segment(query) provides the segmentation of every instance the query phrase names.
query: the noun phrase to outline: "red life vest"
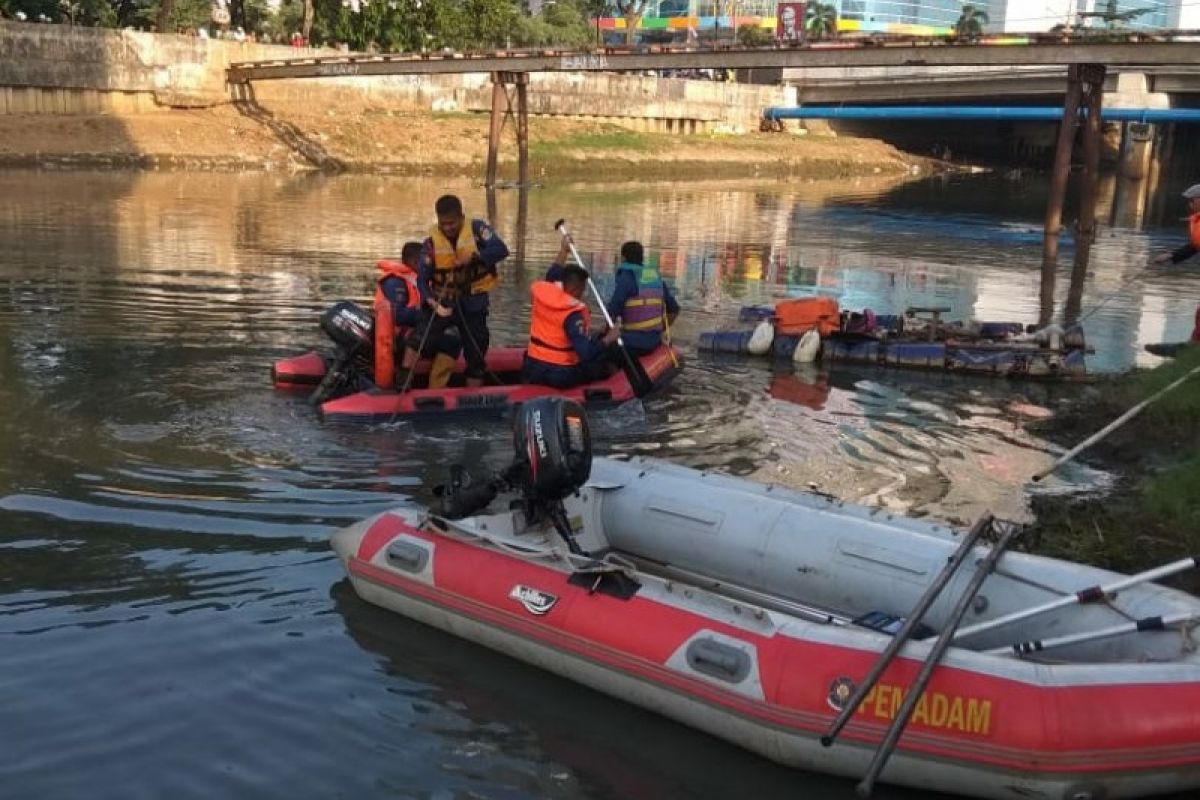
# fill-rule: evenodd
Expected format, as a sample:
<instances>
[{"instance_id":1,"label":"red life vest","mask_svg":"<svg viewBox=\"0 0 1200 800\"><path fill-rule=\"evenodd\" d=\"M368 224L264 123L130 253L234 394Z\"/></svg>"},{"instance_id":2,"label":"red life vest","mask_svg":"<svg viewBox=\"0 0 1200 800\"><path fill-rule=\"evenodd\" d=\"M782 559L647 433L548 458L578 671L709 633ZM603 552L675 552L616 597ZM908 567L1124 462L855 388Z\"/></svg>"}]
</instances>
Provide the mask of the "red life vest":
<instances>
[{"instance_id":1,"label":"red life vest","mask_svg":"<svg viewBox=\"0 0 1200 800\"><path fill-rule=\"evenodd\" d=\"M1200 213L1195 213L1190 216L1189 221L1189 240L1192 247L1200 251Z\"/></svg>"},{"instance_id":2,"label":"red life vest","mask_svg":"<svg viewBox=\"0 0 1200 800\"><path fill-rule=\"evenodd\" d=\"M560 283L539 281L531 284L532 303L530 337L527 353L530 357L546 363L563 366L572 366L578 364L580 360L572 345L565 328L566 319L573 313L582 312L585 328L590 329L590 313L586 305L563 290Z\"/></svg>"},{"instance_id":3,"label":"red life vest","mask_svg":"<svg viewBox=\"0 0 1200 800\"><path fill-rule=\"evenodd\" d=\"M395 326L393 304L382 291L382 282L389 277L399 277L405 281L407 293L407 308L416 308L421 304L416 283L416 272L402 262L389 260L379 260L376 265L381 274L377 282L373 306L375 314L374 377L376 385L385 389L394 388L395 378L395 342L397 336L403 336L407 329Z\"/></svg>"}]
</instances>

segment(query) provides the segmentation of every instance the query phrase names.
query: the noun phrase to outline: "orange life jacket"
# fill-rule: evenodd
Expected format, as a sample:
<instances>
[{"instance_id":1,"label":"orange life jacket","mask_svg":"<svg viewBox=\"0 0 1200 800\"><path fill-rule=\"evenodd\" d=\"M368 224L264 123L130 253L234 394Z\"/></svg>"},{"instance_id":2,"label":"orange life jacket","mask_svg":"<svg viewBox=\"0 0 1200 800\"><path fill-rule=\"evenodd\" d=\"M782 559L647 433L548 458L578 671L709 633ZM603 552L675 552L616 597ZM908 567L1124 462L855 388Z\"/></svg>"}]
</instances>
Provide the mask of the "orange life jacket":
<instances>
[{"instance_id":1,"label":"orange life jacket","mask_svg":"<svg viewBox=\"0 0 1200 800\"><path fill-rule=\"evenodd\" d=\"M561 284L556 282L539 281L532 284L531 293L533 298L528 356L546 363L563 366L572 366L578 364L580 360L571 343L565 327L566 320L573 313L582 312L585 328L590 329L590 313L586 305L563 290Z\"/></svg>"},{"instance_id":2,"label":"orange life jacket","mask_svg":"<svg viewBox=\"0 0 1200 800\"><path fill-rule=\"evenodd\" d=\"M402 262L384 259L377 262L377 268L380 274L376 284L374 303L377 307L386 297L382 291L382 282L388 278L393 277L401 278L406 284L408 308L417 308L421 302L416 282L418 273L412 268Z\"/></svg>"},{"instance_id":3,"label":"orange life jacket","mask_svg":"<svg viewBox=\"0 0 1200 800\"><path fill-rule=\"evenodd\" d=\"M811 329L816 328L821 336L826 336L840 327L840 309L836 299L822 296L782 301L775 305L776 332L785 335L802 335Z\"/></svg>"},{"instance_id":4,"label":"orange life jacket","mask_svg":"<svg viewBox=\"0 0 1200 800\"><path fill-rule=\"evenodd\" d=\"M1200 250L1200 213L1195 213L1190 216L1189 221L1189 240L1192 247Z\"/></svg>"},{"instance_id":5,"label":"orange life jacket","mask_svg":"<svg viewBox=\"0 0 1200 800\"><path fill-rule=\"evenodd\" d=\"M376 265L381 274L377 282L373 306L375 314L374 339L374 378L377 386L386 389L394 388L395 380L395 340L398 335L403 335L406 329L397 329L394 319L393 303L384 294L381 287L383 281L390 277L399 277L405 281L407 293L407 308L418 308L420 300L416 282L417 272L402 262L389 260L379 260Z\"/></svg>"}]
</instances>

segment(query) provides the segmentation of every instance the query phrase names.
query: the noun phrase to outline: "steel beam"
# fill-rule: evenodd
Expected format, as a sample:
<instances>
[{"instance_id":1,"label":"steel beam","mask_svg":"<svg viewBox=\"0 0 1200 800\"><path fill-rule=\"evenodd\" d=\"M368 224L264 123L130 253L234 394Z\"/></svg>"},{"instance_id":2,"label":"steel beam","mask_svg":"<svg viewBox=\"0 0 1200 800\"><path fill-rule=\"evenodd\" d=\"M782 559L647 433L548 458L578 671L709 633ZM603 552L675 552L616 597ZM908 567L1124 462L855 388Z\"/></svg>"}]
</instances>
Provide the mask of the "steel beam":
<instances>
[{"instance_id":1,"label":"steel beam","mask_svg":"<svg viewBox=\"0 0 1200 800\"><path fill-rule=\"evenodd\" d=\"M939 38L926 41L876 44L837 41L790 48L738 48L657 52L571 52L553 51L456 54L359 55L235 63L227 72L230 83L275 79L498 72L627 71L708 68L746 69L769 68L1050 65L1102 63L1110 67L1193 66L1200 63L1200 41L1039 44L1010 45L952 44Z\"/></svg>"}]
</instances>

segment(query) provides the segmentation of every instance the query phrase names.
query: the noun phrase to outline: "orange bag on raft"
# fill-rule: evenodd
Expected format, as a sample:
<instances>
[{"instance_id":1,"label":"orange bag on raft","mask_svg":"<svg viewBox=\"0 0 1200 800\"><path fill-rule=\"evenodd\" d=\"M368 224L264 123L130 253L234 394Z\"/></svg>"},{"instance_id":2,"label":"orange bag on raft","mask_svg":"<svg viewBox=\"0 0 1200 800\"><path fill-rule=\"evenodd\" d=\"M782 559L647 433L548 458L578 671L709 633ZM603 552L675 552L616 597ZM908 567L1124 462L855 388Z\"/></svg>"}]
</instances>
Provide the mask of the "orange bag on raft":
<instances>
[{"instance_id":1,"label":"orange bag on raft","mask_svg":"<svg viewBox=\"0 0 1200 800\"><path fill-rule=\"evenodd\" d=\"M778 302L775 307L775 325L777 334L788 335L801 335L814 328L824 337L840 328L840 309L836 299L828 297L810 297Z\"/></svg>"}]
</instances>

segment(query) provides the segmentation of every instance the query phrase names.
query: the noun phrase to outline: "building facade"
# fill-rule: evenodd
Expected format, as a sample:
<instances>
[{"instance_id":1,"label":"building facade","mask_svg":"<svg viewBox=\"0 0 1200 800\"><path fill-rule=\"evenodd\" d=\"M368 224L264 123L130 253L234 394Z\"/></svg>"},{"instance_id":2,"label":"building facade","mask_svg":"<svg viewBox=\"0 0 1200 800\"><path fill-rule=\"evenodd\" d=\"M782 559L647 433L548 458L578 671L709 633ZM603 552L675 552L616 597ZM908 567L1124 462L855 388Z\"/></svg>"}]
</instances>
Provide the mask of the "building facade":
<instances>
[{"instance_id":1,"label":"building facade","mask_svg":"<svg viewBox=\"0 0 1200 800\"><path fill-rule=\"evenodd\" d=\"M1200 30L1200 4L1193 0L980 0L972 4L986 12L989 20L984 33L1015 33L1048 31L1058 26L1142 30L1167 29ZM746 24L774 31L777 0L652 0L639 25L639 37L652 41L682 41L724 30L727 35ZM840 34L875 33L917 36L950 34L964 7L962 0L829 0L838 10L838 30ZM601 20L601 27L614 37L625 30L625 19L615 15Z\"/></svg>"}]
</instances>

